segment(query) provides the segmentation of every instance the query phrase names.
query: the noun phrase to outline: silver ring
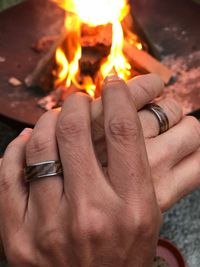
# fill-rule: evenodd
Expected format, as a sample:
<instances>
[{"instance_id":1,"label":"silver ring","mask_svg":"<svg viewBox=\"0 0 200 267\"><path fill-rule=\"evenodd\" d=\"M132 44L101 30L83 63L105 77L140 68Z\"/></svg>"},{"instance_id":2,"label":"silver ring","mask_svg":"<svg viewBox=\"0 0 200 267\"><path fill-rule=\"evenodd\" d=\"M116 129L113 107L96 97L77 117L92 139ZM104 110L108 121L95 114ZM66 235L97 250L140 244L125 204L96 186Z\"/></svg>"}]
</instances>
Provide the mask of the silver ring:
<instances>
[{"instance_id":1,"label":"silver ring","mask_svg":"<svg viewBox=\"0 0 200 267\"><path fill-rule=\"evenodd\" d=\"M30 165L29 165L24 168L25 180L27 182L31 182L40 179L53 176L62 175L63 172L61 163L60 161L56 161L52 160L50 161L46 161Z\"/></svg>"},{"instance_id":2,"label":"silver ring","mask_svg":"<svg viewBox=\"0 0 200 267\"><path fill-rule=\"evenodd\" d=\"M168 129L169 131L169 120L166 114L162 108L158 105L154 103L149 103L151 104L147 104L144 108L144 109L148 110L154 114L158 121L159 125L159 135L167 131Z\"/></svg>"}]
</instances>

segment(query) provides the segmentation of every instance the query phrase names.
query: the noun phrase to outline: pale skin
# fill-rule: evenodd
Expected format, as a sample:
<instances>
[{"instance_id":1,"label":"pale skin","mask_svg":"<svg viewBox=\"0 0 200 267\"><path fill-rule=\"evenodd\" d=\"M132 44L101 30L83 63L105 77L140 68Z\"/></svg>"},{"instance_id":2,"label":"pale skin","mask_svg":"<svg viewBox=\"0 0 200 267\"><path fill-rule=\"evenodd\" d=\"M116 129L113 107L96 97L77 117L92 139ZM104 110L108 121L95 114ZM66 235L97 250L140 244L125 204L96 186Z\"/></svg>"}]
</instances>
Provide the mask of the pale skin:
<instances>
[{"instance_id":1,"label":"pale skin","mask_svg":"<svg viewBox=\"0 0 200 267\"><path fill-rule=\"evenodd\" d=\"M57 110L46 113L40 120L33 131L29 130L13 141L7 150L1 167L0 214L1 235L5 251L11 266L75 266L78 262L82 266L98 266L102 265L101 259L109 266L131 266L148 266L153 257L160 224L160 211L172 206L177 200L199 185L200 168L199 163L200 130L198 121L192 118L182 119L181 109L175 102L165 101L160 103L168 115L172 129L158 137L158 127L156 119L151 113L144 111L138 113L143 128L151 170L151 176L145 150L144 143L134 106L139 109L161 93L163 85L157 77L153 75L129 82L130 93L126 94L117 83L109 85L104 92L103 102L104 116L98 124L103 122L103 128L96 127L93 121L93 140L96 132L95 144L98 155L105 166L108 157L107 175L103 174L95 157L90 135L90 100L85 96L76 95L67 100L61 112ZM30 188L24 187L22 171L25 160L30 164L50 159L58 159L58 151L56 137L64 170L64 181L58 177L44 179L31 184ZM104 136L104 127L107 143L107 154L103 142L97 142ZM173 150L169 149L170 140L176 140L173 145ZM97 116L93 115L93 119L100 119L97 111ZM131 241L134 248L128 247ZM90 240L98 240L97 244ZM92 112L96 113L93 105ZM101 156L98 151L103 151ZM192 168L187 167L192 164Z\"/></svg>"}]
</instances>

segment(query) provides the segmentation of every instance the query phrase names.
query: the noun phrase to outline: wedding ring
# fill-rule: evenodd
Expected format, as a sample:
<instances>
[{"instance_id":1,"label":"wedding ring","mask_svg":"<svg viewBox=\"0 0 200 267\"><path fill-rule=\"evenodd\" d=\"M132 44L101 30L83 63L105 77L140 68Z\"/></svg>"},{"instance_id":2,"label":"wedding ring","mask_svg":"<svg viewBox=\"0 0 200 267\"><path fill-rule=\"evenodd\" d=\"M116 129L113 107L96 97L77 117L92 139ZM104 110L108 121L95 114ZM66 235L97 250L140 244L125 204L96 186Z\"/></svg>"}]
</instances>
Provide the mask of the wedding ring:
<instances>
[{"instance_id":1,"label":"wedding ring","mask_svg":"<svg viewBox=\"0 0 200 267\"><path fill-rule=\"evenodd\" d=\"M159 125L159 134L161 134L165 132L169 129L169 120L166 114L162 108L158 105L154 103L150 103L150 104L145 105L144 109L148 110L154 114L158 121Z\"/></svg>"},{"instance_id":2,"label":"wedding ring","mask_svg":"<svg viewBox=\"0 0 200 267\"><path fill-rule=\"evenodd\" d=\"M60 161L56 161L52 160L51 161L47 161L41 162L34 164L26 166L24 170L25 176L25 181L27 182L31 182L40 179L53 176L62 175L63 171L62 170L62 166Z\"/></svg>"}]
</instances>

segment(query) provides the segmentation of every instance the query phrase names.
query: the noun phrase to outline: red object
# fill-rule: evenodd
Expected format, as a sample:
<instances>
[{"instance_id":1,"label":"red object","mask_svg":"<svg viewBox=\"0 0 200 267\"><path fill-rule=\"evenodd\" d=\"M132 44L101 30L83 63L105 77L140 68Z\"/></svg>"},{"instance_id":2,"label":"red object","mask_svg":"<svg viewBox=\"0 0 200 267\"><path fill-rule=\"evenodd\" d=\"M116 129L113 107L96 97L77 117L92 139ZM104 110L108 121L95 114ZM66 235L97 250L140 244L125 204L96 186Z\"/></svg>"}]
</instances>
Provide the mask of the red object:
<instances>
[{"instance_id":1,"label":"red object","mask_svg":"<svg viewBox=\"0 0 200 267\"><path fill-rule=\"evenodd\" d=\"M159 257L163 259L169 266L170 267L186 267L186 264L184 259L181 253L175 245L168 240L164 239L159 239L157 249L157 257Z\"/></svg>"}]
</instances>

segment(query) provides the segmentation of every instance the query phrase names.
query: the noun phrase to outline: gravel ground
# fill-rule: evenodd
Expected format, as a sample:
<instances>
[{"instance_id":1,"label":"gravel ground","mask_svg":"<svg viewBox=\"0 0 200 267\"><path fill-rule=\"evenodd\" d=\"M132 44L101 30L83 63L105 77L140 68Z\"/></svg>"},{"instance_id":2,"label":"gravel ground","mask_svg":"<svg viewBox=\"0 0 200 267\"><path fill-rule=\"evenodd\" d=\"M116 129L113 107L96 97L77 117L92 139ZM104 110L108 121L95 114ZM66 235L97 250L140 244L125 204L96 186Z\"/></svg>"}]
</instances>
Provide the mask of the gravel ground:
<instances>
[{"instance_id":1,"label":"gravel ground","mask_svg":"<svg viewBox=\"0 0 200 267\"><path fill-rule=\"evenodd\" d=\"M200 267L200 188L194 192L180 201L180 202L164 215L164 223L161 232L161 236L167 238L172 241L176 244L183 254L186 260L189 267Z\"/></svg>"}]
</instances>

